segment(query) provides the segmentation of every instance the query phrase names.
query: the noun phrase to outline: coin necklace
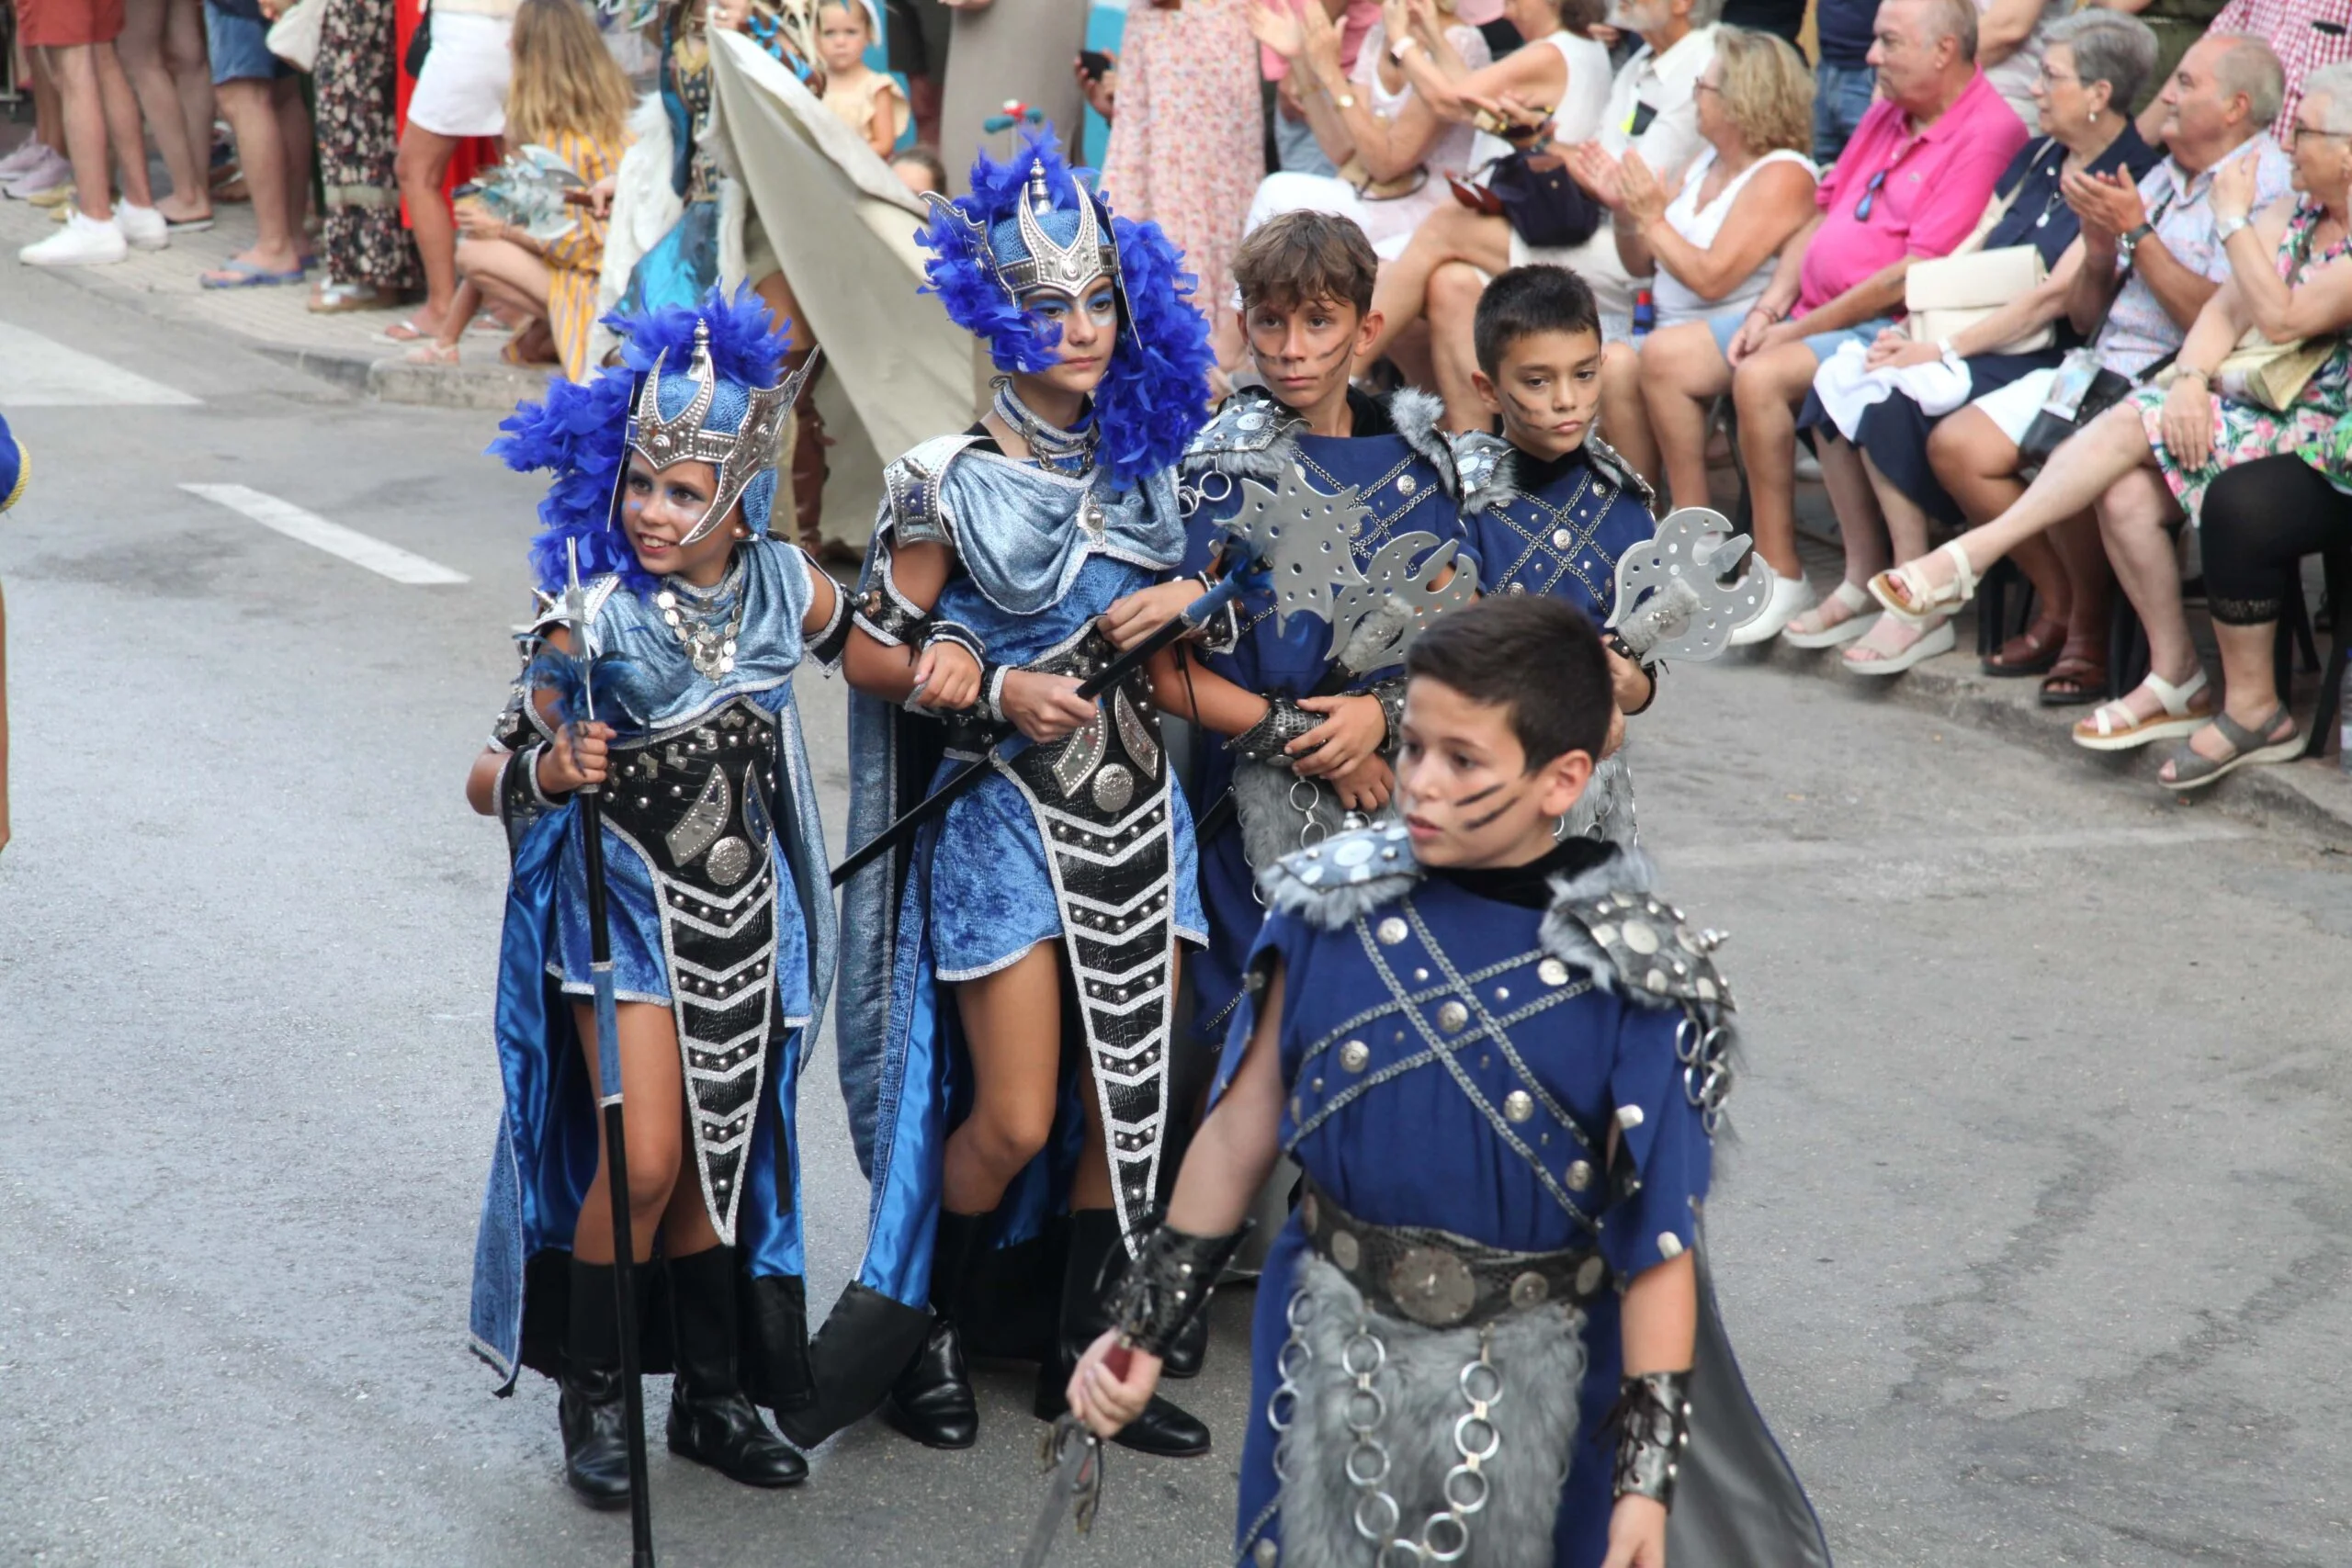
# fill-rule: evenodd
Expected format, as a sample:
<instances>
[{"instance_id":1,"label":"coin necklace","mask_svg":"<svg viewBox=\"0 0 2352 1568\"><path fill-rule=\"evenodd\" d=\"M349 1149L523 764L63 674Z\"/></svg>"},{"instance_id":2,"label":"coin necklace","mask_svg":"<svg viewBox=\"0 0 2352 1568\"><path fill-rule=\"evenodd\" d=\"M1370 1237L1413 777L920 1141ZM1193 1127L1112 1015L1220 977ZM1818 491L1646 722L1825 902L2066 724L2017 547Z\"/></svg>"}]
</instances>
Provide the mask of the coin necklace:
<instances>
[{"instance_id":1,"label":"coin necklace","mask_svg":"<svg viewBox=\"0 0 2352 1568\"><path fill-rule=\"evenodd\" d=\"M743 606L741 592L743 567L739 559L718 585L705 591L676 578L666 579L654 598L664 621L684 649L695 669L707 680L715 683L733 670ZM716 614L722 601L727 605L723 624Z\"/></svg>"}]
</instances>

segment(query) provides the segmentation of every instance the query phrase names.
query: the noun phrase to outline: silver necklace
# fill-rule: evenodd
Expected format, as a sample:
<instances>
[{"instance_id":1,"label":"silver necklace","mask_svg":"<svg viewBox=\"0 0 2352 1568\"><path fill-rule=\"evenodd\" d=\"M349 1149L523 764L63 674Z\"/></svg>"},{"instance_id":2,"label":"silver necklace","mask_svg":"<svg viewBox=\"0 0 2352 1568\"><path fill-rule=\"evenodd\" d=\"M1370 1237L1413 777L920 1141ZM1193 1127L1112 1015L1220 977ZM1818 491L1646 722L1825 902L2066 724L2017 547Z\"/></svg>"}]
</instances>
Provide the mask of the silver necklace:
<instances>
[{"instance_id":1,"label":"silver necklace","mask_svg":"<svg viewBox=\"0 0 2352 1568\"><path fill-rule=\"evenodd\" d=\"M707 680L715 682L733 670L743 606L741 592L742 568L739 558L718 584L706 591L677 578L667 578L654 598L666 624L684 648L695 670Z\"/></svg>"},{"instance_id":2,"label":"silver necklace","mask_svg":"<svg viewBox=\"0 0 2352 1568\"><path fill-rule=\"evenodd\" d=\"M1048 423L1031 411L1013 389L1009 377L998 377L992 380L992 411L1023 440L1032 458L1046 470L1070 477L1081 475L1093 467L1100 429L1091 418L1082 429L1071 431Z\"/></svg>"}]
</instances>

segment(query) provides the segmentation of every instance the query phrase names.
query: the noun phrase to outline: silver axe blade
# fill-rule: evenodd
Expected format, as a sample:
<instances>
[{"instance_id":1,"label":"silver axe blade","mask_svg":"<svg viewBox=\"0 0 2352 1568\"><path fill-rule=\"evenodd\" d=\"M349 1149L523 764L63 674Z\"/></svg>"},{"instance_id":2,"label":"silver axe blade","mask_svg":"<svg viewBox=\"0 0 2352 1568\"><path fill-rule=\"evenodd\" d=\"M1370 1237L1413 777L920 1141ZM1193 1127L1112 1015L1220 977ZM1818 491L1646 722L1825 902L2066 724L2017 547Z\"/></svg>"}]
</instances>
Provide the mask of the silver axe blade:
<instances>
[{"instance_id":1,"label":"silver axe blade","mask_svg":"<svg viewBox=\"0 0 2352 1568\"><path fill-rule=\"evenodd\" d=\"M1752 545L1749 536L1733 534L1729 520L1709 508L1681 508L1660 523L1653 538L1623 553L1617 565L1615 608L1607 624L1645 664L1669 658L1703 662L1724 652L1733 629L1762 610L1770 582L1752 559L1735 580L1722 580Z\"/></svg>"}]
</instances>

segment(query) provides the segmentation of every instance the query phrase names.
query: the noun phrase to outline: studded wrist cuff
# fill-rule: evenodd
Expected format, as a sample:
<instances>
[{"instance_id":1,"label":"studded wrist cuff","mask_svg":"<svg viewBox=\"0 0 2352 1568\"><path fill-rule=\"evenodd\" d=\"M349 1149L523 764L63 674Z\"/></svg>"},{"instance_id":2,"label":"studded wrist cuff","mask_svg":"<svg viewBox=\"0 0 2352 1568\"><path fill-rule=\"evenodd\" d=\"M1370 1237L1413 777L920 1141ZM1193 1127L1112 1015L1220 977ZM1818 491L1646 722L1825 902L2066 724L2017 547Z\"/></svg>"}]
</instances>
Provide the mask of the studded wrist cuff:
<instances>
[{"instance_id":1,"label":"studded wrist cuff","mask_svg":"<svg viewBox=\"0 0 2352 1568\"><path fill-rule=\"evenodd\" d=\"M944 620L933 620L927 626L921 644L925 650L941 642L951 643L961 648L972 656L976 662L986 663L985 644L975 630L959 623Z\"/></svg>"},{"instance_id":2,"label":"studded wrist cuff","mask_svg":"<svg viewBox=\"0 0 2352 1568\"><path fill-rule=\"evenodd\" d=\"M1110 1292L1105 1304L1125 1342L1163 1359L1185 1326L1204 1307L1220 1273L1249 1232L1249 1224L1225 1235L1198 1236L1179 1231L1162 1223L1146 1236L1136 1258Z\"/></svg>"},{"instance_id":3,"label":"studded wrist cuff","mask_svg":"<svg viewBox=\"0 0 2352 1568\"><path fill-rule=\"evenodd\" d=\"M978 706L987 718L997 725L1009 723L1002 706L1005 680L1012 667L983 661L980 694Z\"/></svg>"},{"instance_id":4,"label":"studded wrist cuff","mask_svg":"<svg viewBox=\"0 0 2352 1568\"><path fill-rule=\"evenodd\" d=\"M1385 731L1382 750L1391 751L1399 739L1408 677L1396 676L1374 683L1365 693L1377 700L1384 715Z\"/></svg>"},{"instance_id":5,"label":"studded wrist cuff","mask_svg":"<svg viewBox=\"0 0 2352 1568\"><path fill-rule=\"evenodd\" d=\"M1642 1495L1670 1509L1681 1457L1688 1444L1690 1409L1688 1400L1690 1371L1647 1373L1625 1378L1609 1420L1618 1433L1612 1496Z\"/></svg>"},{"instance_id":6,"label":"studded wrist cuff","mask_svg":"<svg viewBox=\"0 0 2352 1568\"><path fill-rule=\"evenodd\" d=\"M887 558L877 568L881 578L854 602L854 621L879 643L894 647L922 643L930 622L930 615L900 598L889 580Z\"/></svg>"},{"instance_id":7,"label":"studded wrist cuff","mask_svg":"<svg viewBox=\"0 0 2352 1568\"><path fill-rule=\"evenodd\" d=\"M1268 714L1250 728L1233 738L1228 746L1236 754L1265 761L1287 764L1286 745L1322 724L1323 716L1302 709L1295 699L1282 694L1270 698Z\"/></svg>"},{"instance_id":8,"label":"studded wrist cuff","mask_svg":"<svg viewBox=\"0 0 2352 1568\"><path fill-rule=\"evenodd\" d=\"M525 764L529 794L541 809L553 809L563 804L563 800L548 795L540 781L540 766L549 743L543 742L533 746L520 755Z\"/></svg>"}]
</instances>

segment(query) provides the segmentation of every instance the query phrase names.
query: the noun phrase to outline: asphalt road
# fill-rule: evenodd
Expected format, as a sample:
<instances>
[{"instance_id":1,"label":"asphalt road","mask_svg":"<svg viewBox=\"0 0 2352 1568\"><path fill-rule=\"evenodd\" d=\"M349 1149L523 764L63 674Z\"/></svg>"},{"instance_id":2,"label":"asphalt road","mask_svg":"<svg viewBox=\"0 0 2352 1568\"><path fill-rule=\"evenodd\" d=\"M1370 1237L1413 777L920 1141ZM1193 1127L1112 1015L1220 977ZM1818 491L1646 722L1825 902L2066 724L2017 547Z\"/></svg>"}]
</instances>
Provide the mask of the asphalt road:
<instances>
[{"instance_id":1,"label":"asphalt road","mask_svg":"<svg viewBox=\"0 0 2352 1568\"><path fill-rule=\"evenodd\" d=\"M479 456L491 419L368 406L227 343L162 326L28 270L0 298L1 404L37 455L34 493L1 524L17 835L0 867L0 1562L576 1564L625 1561L627 1518L588 1514L560 1487L552 1387L533 1376L506 1402L463 1348L473 1230L497 1100L487 1016L503 866L497 829L465 810L458 785L508 677L535 489ZM1752 1379L1849 1565L2239 1564L2332 1568L2352 1560L2352 1414L2343 1398L2352 1198L2346 1147L2352 882L2343 857L2300 830L2159 803L2141 785L1770 667L1677 671L1635 735L1644 826L1672 897L1724 929L1750 1051L1711 1223L1725 1311ZM988 1371L980 1447L935 1456L869 1425L820 1450L808 1487L761 1495L655 1452L656 1522L665 1563L948 1564L1008 1562L1039 1496L1023 1370ZM1116 1456L1102 1526L1062 1562L1205 1565L1227 1561L1247 1295L1229 1294L1207 1376L1182 1391L1216 1429L1217 1456L1185 1465ZM828 1303L855 1261L865 1205L825 1052L803 1088L815 1302ZM240 483L466 574L464 584L402 585L181 489ZM45 337L198 402L19 407L9 388L121 386L86 370L32 375ZM843 789L841 688L812 676L801 699L836 840Z\"/></svg>"}]
</instances>

